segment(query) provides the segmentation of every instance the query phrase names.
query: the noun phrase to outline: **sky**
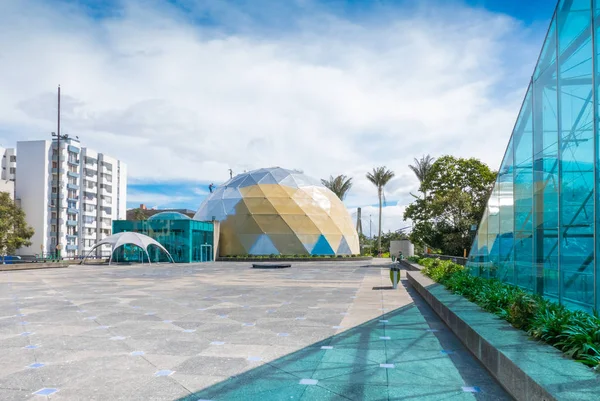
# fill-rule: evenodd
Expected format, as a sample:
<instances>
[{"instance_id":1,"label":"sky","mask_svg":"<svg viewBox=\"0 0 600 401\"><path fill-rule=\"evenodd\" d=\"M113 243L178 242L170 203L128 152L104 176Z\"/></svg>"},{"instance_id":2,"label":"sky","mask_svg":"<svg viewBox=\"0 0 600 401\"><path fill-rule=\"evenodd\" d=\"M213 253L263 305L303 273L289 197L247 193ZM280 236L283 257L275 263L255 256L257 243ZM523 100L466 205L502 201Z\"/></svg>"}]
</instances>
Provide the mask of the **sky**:
<instances>
[{"instance_id":1,"label":"sky","mask_svg":"<svg viewBox=\"0 0 600 401\"><path fill-rule=\"evenodd\" d=\"M371 216L376 230L377 192L364 176L375 166L386 166L397 174L386 188L383 231L406 227L401 214L418 190L418 181L407 166L423 154L478 158L497 170L502 157L555 6L555 0L213 0L0 0L0 146L12 147L20 140L47 139L56 128L56 86L62 85L62 132L80 138L83 145L120 159L128 165L128 206L197 209L208 193L208 185L226 182L230 167L235 174L263 167L277 166L301 170L317 179L342 174L353 177L354 186L345 201L351 212L362 206L365 229Z\"/></svg>"}]
</instances>

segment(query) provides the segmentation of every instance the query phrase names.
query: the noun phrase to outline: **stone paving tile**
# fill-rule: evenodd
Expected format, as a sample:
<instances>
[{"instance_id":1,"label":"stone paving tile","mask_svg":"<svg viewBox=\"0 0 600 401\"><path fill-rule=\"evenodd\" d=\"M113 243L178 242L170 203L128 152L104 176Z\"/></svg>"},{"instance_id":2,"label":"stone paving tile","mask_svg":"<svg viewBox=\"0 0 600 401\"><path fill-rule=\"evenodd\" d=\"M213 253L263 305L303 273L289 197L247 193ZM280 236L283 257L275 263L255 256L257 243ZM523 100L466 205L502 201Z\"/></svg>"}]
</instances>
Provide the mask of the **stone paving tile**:
<instances>
[{"instance_id":1,"label":"stone paving tile","mask_svg":"<svg viewBox=\"0 0 600 401\"><path fill-rule=\"evenodd\" d=\"M475 399L472 393L464 393L461 386L478 386L477 400L509 399L448 333L425 331L429 328L443 329L444 325L425 309L415 306L414 294L401 287L395 291L372 289L388 285L387 270L365 266L365 262L325 263L305 262L285 271L252 270L246 263L212 263L185 265L119 266L74 266L68 269L0 273L0 399L42 399L31 394L43 388L57 388L52 400L232 400L401 399L408 396L417 399ZM170 371L167 377L155 377L158 371ZM28 368L33 363L44 363L39 369ZM442 354L443 349L456 350L450 354ZM20 334L26 331L34 332L27 337Z\"/></svg>"}]
</instances>

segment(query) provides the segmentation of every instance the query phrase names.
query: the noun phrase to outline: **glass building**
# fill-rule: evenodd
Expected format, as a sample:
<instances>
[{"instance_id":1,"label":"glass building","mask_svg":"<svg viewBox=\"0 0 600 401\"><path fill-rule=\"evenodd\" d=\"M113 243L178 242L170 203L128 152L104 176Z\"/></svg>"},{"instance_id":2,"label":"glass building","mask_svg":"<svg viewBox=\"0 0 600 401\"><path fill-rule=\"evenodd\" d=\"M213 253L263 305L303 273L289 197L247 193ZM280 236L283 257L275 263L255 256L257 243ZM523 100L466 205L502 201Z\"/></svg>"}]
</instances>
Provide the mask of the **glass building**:
<instances>
[{"instance_id":1,"label":"glass building","mask_svg":"<svg viewBox=\"0 0 600 401\"><path fill-rule=\"evenodd\" d=\"M600 0L561 0L556 9L503 160L486 210L475 234L468 265L475 274L494 277L556 300L569 307L588 310L600 308L597 226L597 213L599 205L598 177L599 105L598 99L600 80Z\"/></svg>"},{"instance_id":2,"label":"glass building","mask_svg":"<svg viewBox=\"0 0 600 401\"><path fill-rule=\"evenodd\" d=\"M149 236L157 241L166 248L176 263L204 262L213 260L214 228L211 222L196 221L181 213L173 212L163 212L154 215L146 220L133 221L127 220L113 221L113 234L124 232L138 232ZM116 250L112 260L119 262L136 262L147 261L147 257L141 253L137 247L129 247L125 246ZM168 262L165 253L155 251L150 256L152 262Z\"/></svg>"}]
</instances>

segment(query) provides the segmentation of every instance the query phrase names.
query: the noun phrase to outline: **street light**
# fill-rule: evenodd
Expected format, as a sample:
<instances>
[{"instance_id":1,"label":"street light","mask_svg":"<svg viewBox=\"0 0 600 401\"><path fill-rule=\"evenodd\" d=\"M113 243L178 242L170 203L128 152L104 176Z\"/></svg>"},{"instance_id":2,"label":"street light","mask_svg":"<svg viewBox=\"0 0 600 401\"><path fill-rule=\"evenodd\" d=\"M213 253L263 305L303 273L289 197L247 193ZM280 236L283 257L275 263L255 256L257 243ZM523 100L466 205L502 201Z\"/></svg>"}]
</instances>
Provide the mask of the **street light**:
<instances>
[{"instance_id":1,"label":"street light","mask_svg":"<svg viewBox=\"0 0 600 401\"><path fill-rule=\"evenodd\" d=\"M56 137L57 143L57 213L56 248L57 251L56 256L60 261L60 252L62 248L60 241L61 210L60 201L60 193L61 189L60 178L61 163L60 158L61 152L60 143L61 139L66 140L69 138L68 135L60 135L60 103L61 97L60 86L58 86L58 100L57 123L57 132L52 132L52 137Z\"/></svg>"}]
</instances>

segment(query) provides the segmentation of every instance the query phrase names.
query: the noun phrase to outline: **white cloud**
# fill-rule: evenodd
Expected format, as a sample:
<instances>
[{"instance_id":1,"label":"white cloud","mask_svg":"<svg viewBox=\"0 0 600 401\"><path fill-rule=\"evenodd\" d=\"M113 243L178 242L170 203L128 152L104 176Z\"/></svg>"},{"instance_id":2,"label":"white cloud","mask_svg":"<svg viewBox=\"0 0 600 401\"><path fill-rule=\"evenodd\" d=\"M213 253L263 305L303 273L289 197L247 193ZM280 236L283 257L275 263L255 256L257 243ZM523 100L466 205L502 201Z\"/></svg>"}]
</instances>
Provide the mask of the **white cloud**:
<instances>
[{"instance_id":1,"label":"white cloud","mask_svg":"<svg viewBox=\"0 0 600 401\"><path fill-rule=\"evenodd\" d=\"M423 153L478 157L497 169L511 131L531 68L521 67L522 63L533 65L540 43L531 44L531 32L512 19L455 4L389 15L361 24L314 9L297 21L296 28L280 35L251 34L251 25L245 30L198 28L179 12L164 5L144 8L132 1L115 17L101 20L86 17L80 10L32 0L5 3L0 18L0 89L0 143L43 137L55 129L55 85L63 84L63 130L81 138L87 145L127 161L131 178L137 182L147 180L225 181L230 167L237 173L243 170L274 165L301 169L311 176L322 177L343 173L356 178L347 205L376 204L376 190L363 177L373 166L385 165L397 172L387 191L388 199L407 204L418 183L406 166ZM247 18L230 6L223 11L234 23L245 24ZM387 208L386 213L394 219L401 207ZM509 54L520 55L511 66ZM210 2L211 7L224 8L217 2ZM131 202L140 194L129 193ZM163 197L155 203L170 202Z\"/></svg>"}]
</instances>

